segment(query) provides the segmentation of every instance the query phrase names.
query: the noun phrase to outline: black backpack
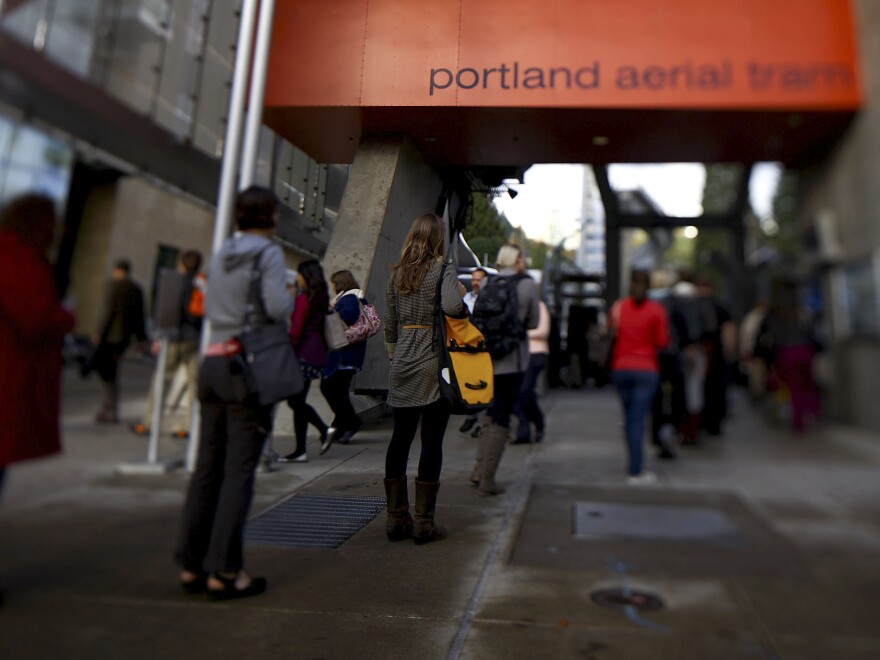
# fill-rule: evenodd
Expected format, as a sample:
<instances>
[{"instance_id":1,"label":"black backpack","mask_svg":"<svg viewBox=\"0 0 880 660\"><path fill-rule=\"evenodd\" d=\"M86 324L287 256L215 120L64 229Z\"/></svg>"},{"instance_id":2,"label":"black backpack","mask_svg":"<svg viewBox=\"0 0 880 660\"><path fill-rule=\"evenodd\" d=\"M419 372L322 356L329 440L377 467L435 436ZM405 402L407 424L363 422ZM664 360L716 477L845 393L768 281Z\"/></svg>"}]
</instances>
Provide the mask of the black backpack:
<instances>
[{"instance_id":1,"label":"black backpack","mask_svg":"<svg viewBox=\"0 0 880 660\"><path fill-rule=\"evenodd\" d=\"M500 359L512 353L526 337L525 327L518 315L518 307L517 286L524 275L502 276L491 276L481 287L473 309L473 322L486 338L490 354L493 359Z\"/></svg>"}]
</instances>

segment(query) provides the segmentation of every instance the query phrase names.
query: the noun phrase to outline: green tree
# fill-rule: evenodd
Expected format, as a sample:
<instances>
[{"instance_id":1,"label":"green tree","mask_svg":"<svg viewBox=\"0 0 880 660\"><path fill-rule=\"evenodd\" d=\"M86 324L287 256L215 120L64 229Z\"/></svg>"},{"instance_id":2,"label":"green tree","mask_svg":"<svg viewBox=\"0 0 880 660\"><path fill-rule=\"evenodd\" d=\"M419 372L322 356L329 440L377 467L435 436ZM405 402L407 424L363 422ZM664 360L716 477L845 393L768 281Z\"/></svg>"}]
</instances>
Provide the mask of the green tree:
<instances>
[{"instance_id":1,"label":"green tree","mask_svg":"<svg viewBox=\"0 0 880 660\"><path fill-rule=\"evenodd\" d=\"M728 230L721 228L699 228L699 235L695 238L691 267L696 272L705 273L711 277L717 288L729 275L730 257L732 253L733 234ZM706 166L706 177L702 204L704 214L721 214L728 213L735 202L739 180L743 173L742 165L712 164Z\"/></svg>"},{"instance_id":2,"label":"green tree","mask_svg":"<svg viewBox=\"0 0 880 660\"><path fill-rule=\"evenodd\" d=\"M462 233L473 251L482 262L488 258L488 262L493 262L501 246L507 242L512 231L510 224L504 216L492 204L488 195L481 193L472 193L470 210L466 226Z\"/></svg>"}]
</instances>

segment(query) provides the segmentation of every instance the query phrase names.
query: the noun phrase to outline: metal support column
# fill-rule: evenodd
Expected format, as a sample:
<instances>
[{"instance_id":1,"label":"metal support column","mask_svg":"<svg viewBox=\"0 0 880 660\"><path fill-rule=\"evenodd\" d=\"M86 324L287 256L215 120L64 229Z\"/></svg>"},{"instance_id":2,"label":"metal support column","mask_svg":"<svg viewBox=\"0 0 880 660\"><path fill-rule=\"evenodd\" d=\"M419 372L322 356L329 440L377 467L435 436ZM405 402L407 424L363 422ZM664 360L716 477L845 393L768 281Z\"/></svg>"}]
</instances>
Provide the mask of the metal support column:
<instances>
[{"instance_id":1,"label":"metal support column","mask_svg":"<svg viewBox=\"0 0 880 660\"><path fill-rule=\"evenodd\" d=\"M236 183L241 147L245 100L247 94L250 63L258 5L258 0L244 0L242 5L229 107L223 152L222 165L212 246L212 255L216 255L229 235L232 224L232 207L237 190ZM200 414L198 402L194 401L193 418L187 451L186 468L190 473L194 470L199 441ZM210 343L210 324L206 319L203 325L200 353L204 352L205 347Z\"/></svg>"},{"instance_id":2,"label":"metal support column","mask_svg":"<svg viewBox=\"0 0 880 660\"><path fill-rule=\"evenodd\" d=\"M264 100L275 5L275 0L261 0L253 65L251 71L251 80L240 177L240 188L244 189L253 183L259 144L260 130L262 123Z\"/></svg>"}]
</instances>

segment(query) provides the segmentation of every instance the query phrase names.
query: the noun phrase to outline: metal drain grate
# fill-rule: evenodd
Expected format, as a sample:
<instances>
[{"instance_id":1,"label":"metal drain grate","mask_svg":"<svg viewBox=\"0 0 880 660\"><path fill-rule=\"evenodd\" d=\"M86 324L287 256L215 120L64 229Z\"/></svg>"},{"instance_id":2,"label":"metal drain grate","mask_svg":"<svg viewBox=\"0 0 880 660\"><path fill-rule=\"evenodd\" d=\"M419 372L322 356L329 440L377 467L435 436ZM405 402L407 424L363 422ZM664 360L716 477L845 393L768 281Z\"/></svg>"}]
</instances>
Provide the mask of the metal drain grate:
<instances>
[{"instance_id":1,"label":"metal drain grate","mask_svg":"<svg viewBox=\"0 0 880 660\"><path fill-rule=\"evenodd\" d=\"M378 497L340 497L300 495L291 497L248 522L245 534L246 541L253 544L289 547L337 548L386 509L386 499Z\"/></svg>"}]
</instances>

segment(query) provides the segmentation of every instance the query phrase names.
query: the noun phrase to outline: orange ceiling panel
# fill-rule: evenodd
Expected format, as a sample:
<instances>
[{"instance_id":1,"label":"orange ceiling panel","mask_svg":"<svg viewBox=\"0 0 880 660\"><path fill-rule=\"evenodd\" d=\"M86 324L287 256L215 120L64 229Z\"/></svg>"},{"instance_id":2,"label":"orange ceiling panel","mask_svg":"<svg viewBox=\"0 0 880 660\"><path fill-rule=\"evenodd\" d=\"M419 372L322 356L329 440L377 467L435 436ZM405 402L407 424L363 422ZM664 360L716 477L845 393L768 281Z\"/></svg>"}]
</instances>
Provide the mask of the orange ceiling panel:
<instances>
[{"instance_id":1,"label":"orange ceiling panel","mask_svg":"<svg viewBox=\"0 0 880 660\"><path fill-rule=\"evenodd\" d=\"M485 161L516 156L530 160L523 147L496 151L497 140L482 133L505 128L494 124L498 109L535 109L533 113L516 112L518 133L524 125L534 132L524 144L556 139L548 131L547 118L559 137L559 122L591 122L589 110L644 111L648 121L653 113L721 112L760 113L826 113L850 115L862 104L852 12L848 0L738 0L734 2L708 2L704 0L543 0L334 0L324 3L278 2L266 101L268 122L284 129L295 143L308 142L319 159L350 159L361 135L379 131L406 132L416 141L442 138L472 143L450 146L445 159L476 153ZM329 134L304 136L291 119L311 114L307 129ZM594 125L583 146L605 127ZM569 138L577 124L561 131ZM369 117L382 117L380 124L371 124ZM347 108L349 112L325 112L333 108ZM578 108L581 113L553 112ZM415 128L412 116L424 119Z\"/></svg>"}]
</instances>

